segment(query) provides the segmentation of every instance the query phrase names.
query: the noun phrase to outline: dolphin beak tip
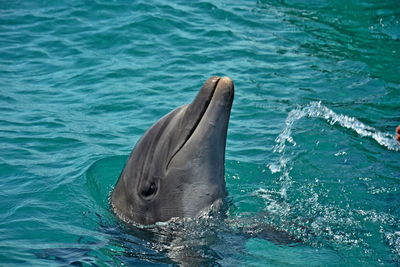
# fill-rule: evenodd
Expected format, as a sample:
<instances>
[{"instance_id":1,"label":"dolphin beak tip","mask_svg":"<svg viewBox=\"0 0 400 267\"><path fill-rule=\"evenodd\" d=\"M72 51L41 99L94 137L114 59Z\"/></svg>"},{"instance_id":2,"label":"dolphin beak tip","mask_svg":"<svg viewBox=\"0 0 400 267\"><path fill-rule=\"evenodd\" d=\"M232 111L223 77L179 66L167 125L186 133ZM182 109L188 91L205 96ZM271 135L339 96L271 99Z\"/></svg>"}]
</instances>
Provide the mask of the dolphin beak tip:
<instances>
[{"instance_id":1,"label":"dolphin beak tip","mask_svg":"<svg viewBox=\"0 0 400 267\"><path fill-rule=\"evenodd\" d=\"M231 78L227 77L223 77L219 79L217 87L220 91L221 90L233 93L234 88L234 84Z\"/></svg>"},{"instance_id":2,"label":"dolphin beak tip","mask_svg":"<svg viewBox=\"0 0 400 267\"><path fill-rule=\"evenodd\" d=\"M227 85L231 85L229 86L233 85L233 82L231 78L226 76L221 78L220 77L219 83L223 83Z\"/></svg>"}]
</instances>

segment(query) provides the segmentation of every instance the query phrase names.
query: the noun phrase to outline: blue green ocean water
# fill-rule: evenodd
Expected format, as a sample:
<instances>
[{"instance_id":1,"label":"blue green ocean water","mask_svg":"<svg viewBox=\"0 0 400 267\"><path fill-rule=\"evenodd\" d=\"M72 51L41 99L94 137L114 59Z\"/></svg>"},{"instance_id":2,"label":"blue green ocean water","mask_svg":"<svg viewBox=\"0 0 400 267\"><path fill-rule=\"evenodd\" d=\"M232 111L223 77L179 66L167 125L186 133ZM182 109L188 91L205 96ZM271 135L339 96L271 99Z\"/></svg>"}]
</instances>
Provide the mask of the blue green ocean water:
<instances>
[{"instance_id":1,"label":"blue green ocean water","mask_svg":"<svg viewBox=\"0 0 400 267\"><path fill-rule=\"evenodd\" d=\"M150 266L179 265L228 266L400 266L400 147L394 139L394 129L400 122L400 4L398 0L320 0L200 1L56 1L0 1L0 266ZM230 76L235 82L235 96L228 133L226 156L226 181L229 194L226 223L202 223L185 229L185 236L170 238L165 232L148 238L145 232L138 233L121 224L110 211L108 200L109 194L134 144L149 126L172 109L190 102L204 81L212 75ZM246 227L256 233L262 230L264 224L296 237L302 242L288 245L246 235L234 229Z\"/></svg>"}]
</instances>

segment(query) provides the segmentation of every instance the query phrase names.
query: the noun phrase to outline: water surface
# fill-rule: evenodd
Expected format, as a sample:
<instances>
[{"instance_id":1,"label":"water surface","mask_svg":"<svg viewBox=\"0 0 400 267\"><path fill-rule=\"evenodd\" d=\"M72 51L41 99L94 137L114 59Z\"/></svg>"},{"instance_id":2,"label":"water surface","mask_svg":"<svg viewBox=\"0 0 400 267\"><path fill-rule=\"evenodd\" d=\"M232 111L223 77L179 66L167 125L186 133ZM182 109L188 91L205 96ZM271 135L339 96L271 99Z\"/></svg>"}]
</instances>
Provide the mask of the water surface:
<instances>
[{"instance_id":1,"label":"water surface","mask_svg":"<svg viewBox=\"0 0 400 267\"><path fill-rule=\"evenodd\" d=\"M322 266L374 266L379 265L396 266L400 264L400 147L393 139L394 127L400 123L400 8L398 0L266 1L203 1L192 3L185 1L7 1L0 4L0 265L145 265L167 265L192 264L232 266ZM134 232L119 223L109 209L108 196L134 144L151 124L174 108L190 102L204 81L211 75L230 76L235 82L236 89L228 135L226 157L226 181L229 194L226 222L209 220L193 223L151 236L147 231ZM241 233L238 229L244 226L258 233L267 225L301 239L300 243L286 245Z\"/></svg>"}]
</instances>

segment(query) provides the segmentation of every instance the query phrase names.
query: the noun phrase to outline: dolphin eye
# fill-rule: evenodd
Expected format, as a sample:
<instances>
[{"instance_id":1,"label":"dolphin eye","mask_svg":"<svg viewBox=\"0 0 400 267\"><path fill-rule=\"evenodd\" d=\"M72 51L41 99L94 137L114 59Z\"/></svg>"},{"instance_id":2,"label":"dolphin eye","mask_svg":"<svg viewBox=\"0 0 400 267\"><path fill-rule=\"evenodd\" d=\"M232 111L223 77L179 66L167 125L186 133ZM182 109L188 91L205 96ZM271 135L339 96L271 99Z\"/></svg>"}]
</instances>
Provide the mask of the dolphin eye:
<instances>
[{"instance_id":1,"label":"dolphin eye","mask_svg":"<svg viewBox=\"0 0 400 267\"><path fill-rule=\"evenodd\" d=\"M153 182L151 182L150 185L141 192L143 197L147 198L155 194L157 188L155 183Z\"/></svg>"}]
</instances>

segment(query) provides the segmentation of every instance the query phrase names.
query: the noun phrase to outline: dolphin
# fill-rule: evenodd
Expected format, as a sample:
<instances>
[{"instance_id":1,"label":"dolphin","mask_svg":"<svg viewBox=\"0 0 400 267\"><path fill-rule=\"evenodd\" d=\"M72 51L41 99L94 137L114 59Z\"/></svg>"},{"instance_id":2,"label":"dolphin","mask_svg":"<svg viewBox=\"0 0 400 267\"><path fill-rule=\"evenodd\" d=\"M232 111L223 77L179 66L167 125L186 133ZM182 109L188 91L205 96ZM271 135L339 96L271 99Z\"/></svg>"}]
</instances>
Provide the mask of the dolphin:
<instances>
[{"instance_id":1,"label":"dolphin","mask_svg":"<svg viewBox=\"0 0 400 267\"><path fill-rule=\"evenodd\" d=\"M157 222L164 222L174 218L196 218L212 207L220 205L226 196L226 191L224 175L225 150L228 125L234 96L234 83L229 77L214 77L208 78L191 104L179 107L163 117L147 130L132 151L112 192L110 200L113 211L122 221L143 225L151 225Z\"/></svg>"}]
</instances>

